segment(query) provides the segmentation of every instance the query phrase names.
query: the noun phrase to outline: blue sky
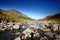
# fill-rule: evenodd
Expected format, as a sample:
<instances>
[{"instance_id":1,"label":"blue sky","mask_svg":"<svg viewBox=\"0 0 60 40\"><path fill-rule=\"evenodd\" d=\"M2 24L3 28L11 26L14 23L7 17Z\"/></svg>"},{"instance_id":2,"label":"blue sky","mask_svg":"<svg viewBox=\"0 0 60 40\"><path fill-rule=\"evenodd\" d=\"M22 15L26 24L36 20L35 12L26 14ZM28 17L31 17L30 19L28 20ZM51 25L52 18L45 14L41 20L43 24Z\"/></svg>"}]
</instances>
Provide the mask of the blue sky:
<instances>
[{"instance_id":1,"label":"blue sky","mask_svg":"<svg viewBox=\"0 0 60 40\"><path fill-rule=\"evenodd\" d=\"M7 10L14 9L32 18L38 20L36 19L40 19L44 18L49 15L53 15L57 13L60 13L60 0L0 0L0 8L4 10Z\"/></svg>"}]
</instances>

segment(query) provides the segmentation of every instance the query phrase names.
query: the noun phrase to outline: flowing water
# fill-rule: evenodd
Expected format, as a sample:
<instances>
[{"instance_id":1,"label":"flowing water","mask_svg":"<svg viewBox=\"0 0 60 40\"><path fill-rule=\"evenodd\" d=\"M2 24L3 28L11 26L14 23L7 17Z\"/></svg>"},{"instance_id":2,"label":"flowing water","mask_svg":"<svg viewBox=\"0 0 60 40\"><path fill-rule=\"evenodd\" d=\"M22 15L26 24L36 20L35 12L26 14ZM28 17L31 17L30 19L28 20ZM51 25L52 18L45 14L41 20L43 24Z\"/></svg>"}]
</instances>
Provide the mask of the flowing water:
<instances>
[{"instance_id":1,"label":"flowing water","mask_svg":"<svg viewBox=\"0 0 60 40\"><path fill-rule=\"evenodd\" d=\"M13 33L12 31L7 31L9 32L5 32L1 34L0 35L0 39L2 40L5 39L3 40L7 39L6 40L10 37L10 39L13 39L13 35L12 37ZM43 33L45 32L43 32L39 30L36 31L42 36L46 35ZM25 28L21 28L20 31L21 32L22 32L29 27L26 25ZM34 25L33 24L39 27L41 25L38 23L34 23L30 25Z\"/></svg>"}]
</instances>

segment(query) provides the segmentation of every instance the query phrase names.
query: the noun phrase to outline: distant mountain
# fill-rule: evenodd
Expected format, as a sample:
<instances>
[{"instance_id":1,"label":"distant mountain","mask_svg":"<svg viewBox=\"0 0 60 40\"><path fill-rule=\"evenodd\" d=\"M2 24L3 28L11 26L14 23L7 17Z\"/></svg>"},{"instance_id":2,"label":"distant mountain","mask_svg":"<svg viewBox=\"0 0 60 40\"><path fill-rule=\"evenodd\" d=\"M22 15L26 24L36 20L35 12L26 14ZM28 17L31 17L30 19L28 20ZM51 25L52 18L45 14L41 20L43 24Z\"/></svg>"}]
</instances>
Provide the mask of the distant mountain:
<instances>
[{"instance_id":1,"label":"distant mountain","mask_svg":"<svg viewBox=\"0 0 60 40\"><path fill-rule=\"evenodd\" d=\"M60 13L57 13L57 14L45 17L46 18L39 20L42 21L59 21L60 23Z\"/></svg>"},{"instance_id":2,"label":"distant mountain","mask_svg":"<svg viewBox=\"0 0 60 40\"><path fill-rule=\"evenodd\" d=\"M57 14L50 16L48 16L44 19L47 20L60 20L60 13L58 13Z\"/></svg>"},{"instance_id":3,"label":"distant mountain","mask_svg":"<svg viewBox=\"0 0 60 40\"><path fill-rule=\"evenodd\" d=\"M0 19L9 20L18 20L23 19L28 20L32 20L32 18L31 18L26 15L25 15L20 12L18 12L18 11L13 9L9 10L4 10L0 9Z\"/></svg>"}]
</instances>

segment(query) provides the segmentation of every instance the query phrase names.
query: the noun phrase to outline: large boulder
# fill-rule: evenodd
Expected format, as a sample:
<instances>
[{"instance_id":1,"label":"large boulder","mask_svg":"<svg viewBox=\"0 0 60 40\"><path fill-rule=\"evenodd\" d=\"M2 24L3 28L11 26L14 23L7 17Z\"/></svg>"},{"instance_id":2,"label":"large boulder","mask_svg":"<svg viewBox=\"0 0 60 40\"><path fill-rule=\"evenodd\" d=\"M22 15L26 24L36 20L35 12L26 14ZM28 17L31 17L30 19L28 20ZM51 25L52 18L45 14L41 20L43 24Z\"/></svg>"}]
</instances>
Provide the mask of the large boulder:
<instances>
[{"instance_id":1,"label":"large boulder","mask_svg":"<svg viewBox=\"0 0 60 40\"><path fill-rule=\"evenodd\" d=\"M13 29L19 29L19 25L17 24L16 23L13 27Z\"/></svg>"}]
</instances>

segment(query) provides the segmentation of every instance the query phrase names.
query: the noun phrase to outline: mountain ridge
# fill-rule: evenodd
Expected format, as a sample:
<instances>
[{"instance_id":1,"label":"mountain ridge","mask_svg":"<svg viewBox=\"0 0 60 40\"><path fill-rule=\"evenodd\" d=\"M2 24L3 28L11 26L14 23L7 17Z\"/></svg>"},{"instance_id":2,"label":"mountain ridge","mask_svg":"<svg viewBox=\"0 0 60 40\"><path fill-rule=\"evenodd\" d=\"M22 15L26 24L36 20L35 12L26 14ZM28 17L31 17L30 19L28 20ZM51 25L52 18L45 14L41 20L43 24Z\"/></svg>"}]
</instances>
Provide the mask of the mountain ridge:
<instances>
[{"instance_id":1,"label":"mountain ridge","mask_svg":"<svg viewBox=\"0 0 60 40\"><path fill-rule=\"evenodd\" d=\"M57 13L53 15L50 15L38 21L51 21L54 22L52 21L59 23L60 23L60 13Z\"/></svg>"},{"instance_id":2,"label":"mountain ridge","mask_svg":"<svg viewBox=\"0 0 60 40\"><path fill-rule=\"evenodd\" d=\"M2 9L0 9L0 15L1 16L0 19L4 17L7 20L9 19L9 20L16 19L16 20L19 19L20 20L20 19L31 20L33 19L27 16L28 16L14 9L11 10L2 10ZM1 15L2 15L2 16Z\"/></svg>"}]
</instances>

